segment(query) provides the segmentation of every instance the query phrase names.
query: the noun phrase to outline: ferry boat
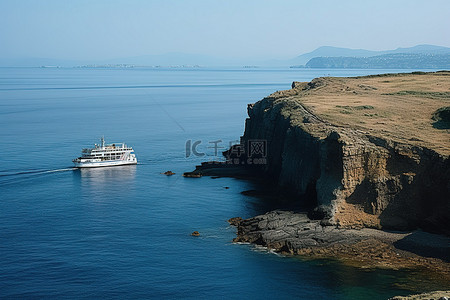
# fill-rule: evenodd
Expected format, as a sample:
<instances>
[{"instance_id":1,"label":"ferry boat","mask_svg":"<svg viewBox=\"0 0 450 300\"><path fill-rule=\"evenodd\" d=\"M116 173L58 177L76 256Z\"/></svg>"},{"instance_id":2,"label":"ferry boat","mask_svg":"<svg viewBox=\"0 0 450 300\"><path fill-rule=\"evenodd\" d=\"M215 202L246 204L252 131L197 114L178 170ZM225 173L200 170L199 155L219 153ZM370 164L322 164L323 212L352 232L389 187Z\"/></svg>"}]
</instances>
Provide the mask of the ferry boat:
<instances>
[{"instance_id":1,"label":"ferry boat","mask_svg":"<svg viewBox=\"0 0 450 300\"><path fill-rule=\"evenodd\" d=\"M111 166L128 165L137 164L137 159L132 148L123 143L105 144L104 136L103 138L102 136L100 145L96 144L94 148L88 148L82 149L81 155L82 156L72 160L76 168L85 168L104 167Z\"/></svg>"}]
</instances>

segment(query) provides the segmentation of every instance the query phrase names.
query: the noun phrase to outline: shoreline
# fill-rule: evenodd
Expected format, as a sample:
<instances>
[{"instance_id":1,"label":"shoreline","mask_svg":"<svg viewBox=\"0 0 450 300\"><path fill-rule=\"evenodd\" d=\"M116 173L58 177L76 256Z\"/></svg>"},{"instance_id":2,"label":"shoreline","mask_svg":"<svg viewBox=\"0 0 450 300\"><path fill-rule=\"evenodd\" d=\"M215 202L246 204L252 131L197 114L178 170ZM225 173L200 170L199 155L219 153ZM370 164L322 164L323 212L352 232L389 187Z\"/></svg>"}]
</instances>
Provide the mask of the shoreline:
<instances>
[{"instance_id":1,"label":"shoreline","mask_svg":"<svg viewBox=\"0 0 450 300\"><path fill-rule=\"evenodd\" d=\"M244 195L260 197L276 196L280 205L284 201L310 208L307 213L276 210L244 220L238 217L230 219L229 223L237 227L237 235L233 242L258 245L280 254L311 259L335 259L347 265L363 269L380 268L394 270L409 270L432 278L446 289L450 280L450 203L447 198L450 191L450 145L448 141L450 128L436 125L435 115L441 111L439 122L449 122L446 112L450 110L450 94L445 88L449 83L450 71L426 73L391 74L356 77L321 77L308 82L294 82L290 90L278 91L247 107L249 117L245 120L245 131L240 143L223 152L226 162L204 162L193 171L184 173L184 177L231 177L268 183L260 190L243 192ZM255 141L260 144L257 153L252 152ZM266 193L269 186L275 194ZM293 201L288 195L294 195Z\"/></svg>"},{"instance_id":2,"label":"shoreline","mask_svg":"<svg viewBox=\"0 0 450 300\"><path fill-rule=\"evenodd\" d=\"M310 220L305 213L296 213L289 211L272 211L267 213L244 220L238 217L227 220L230 224L237 227L237 237L233 239L233 243L248 243L266 247L270 250L283 255L294 256L311 259L336 259L345 264L360 268L381 268L397 270L404 269L412 269L423 270L436 274L450 282L450 237L433 234L418 230L406 232L394 232L368 228L356 229L348 229L322 225L319 220Z\"/></svg>"}]
</instances>

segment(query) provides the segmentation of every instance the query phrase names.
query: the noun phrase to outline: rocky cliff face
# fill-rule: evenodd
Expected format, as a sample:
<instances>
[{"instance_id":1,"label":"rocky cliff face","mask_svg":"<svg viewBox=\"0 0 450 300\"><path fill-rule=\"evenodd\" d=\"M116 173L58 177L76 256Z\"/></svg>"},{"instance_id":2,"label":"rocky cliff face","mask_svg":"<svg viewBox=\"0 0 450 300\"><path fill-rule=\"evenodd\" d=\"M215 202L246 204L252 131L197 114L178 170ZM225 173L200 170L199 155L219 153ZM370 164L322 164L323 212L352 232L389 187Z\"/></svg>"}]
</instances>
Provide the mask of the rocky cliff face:
<instances>
[{"instance_id":1,"label":"rocky cliff face","mask_svg":"<svg viewBox=\"0 0 450 300\"><path fill-rule=\"evenodd\" d=\"M292 191L299 195L307 194L309 199L316 204L315 215L323 219L324 223L349 228L365 227L399 229L411 229L419 227L450 234L450 161L448 156L412 142L397 141L381 134L349 125L335 125L323 119L321 115L314 112L314 105L302 103L302 95L309 95L331 83L329 78L318 78L309 83L294 83L291 90L275 93L248 107L248 116L242 141L245 146L252 140L267 140L267 164L252 166L275 182L280 188Z\"/></svg>"}]
</instances>

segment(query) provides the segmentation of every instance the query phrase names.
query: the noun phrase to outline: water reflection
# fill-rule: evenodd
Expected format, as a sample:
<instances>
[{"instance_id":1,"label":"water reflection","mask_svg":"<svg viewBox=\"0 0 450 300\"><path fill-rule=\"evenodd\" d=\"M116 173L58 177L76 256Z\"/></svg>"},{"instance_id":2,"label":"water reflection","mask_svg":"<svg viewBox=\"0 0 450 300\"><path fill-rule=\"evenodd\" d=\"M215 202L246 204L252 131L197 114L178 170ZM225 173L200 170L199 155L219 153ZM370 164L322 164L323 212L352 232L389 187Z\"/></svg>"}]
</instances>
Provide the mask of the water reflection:
<instances>
[{"instance_id":1,"label":"water reflection","mask_svg":"<svg viewBox=\"0 0 450 300\"><path fill-rule=\"evenodd\" d=\"M135 181L137 168L135 166L123 166L92 168L85 168L74 171L74 185L77 189L78 198L74 199L81 212L79 225L90 227L86 231L100 241L109 241L106 237L111 231L118 230L125 230L130 222L131 215L129 211L134 211L134 206L133 202L136 198L136 186Z\"/></svg>"},{"instance_id":2,"label":"water reflection","mask_svg":"<svg viewBox=\"0 0 450 300\"><path fill-rule=\"evenodd\" d=\"M79 181L82 188L97 189L102 190L106 188L113 190L119 187L129 187L134 183L136 174L137 165L128 165L126 166L103 167L99 168L82 168L74 171L75 178Z\"/></svg>"}]
</instances>

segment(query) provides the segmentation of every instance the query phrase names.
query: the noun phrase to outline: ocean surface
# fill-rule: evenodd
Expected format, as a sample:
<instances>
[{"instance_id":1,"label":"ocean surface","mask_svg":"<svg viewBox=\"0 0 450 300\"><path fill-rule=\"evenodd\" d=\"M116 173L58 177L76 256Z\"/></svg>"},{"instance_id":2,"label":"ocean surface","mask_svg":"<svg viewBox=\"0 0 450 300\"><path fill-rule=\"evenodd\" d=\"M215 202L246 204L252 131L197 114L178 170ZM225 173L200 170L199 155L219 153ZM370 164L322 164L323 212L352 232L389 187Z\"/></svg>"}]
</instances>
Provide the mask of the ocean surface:
<instances>
[{"instance_id":1,"label":"ocean surface","mask_svg":"<svg viewBox=\"0 0 450 300\"><path fill-rule=\"evenodd\" d=\"M350 76L394 72L411 72L407 70L234 69L159 69L0 68L0 298L138 298L255 299L385 299L391 296L439 288L419 272L363 269L346 266L331 260L312 261L279 256L265 249L231 243L236 231L225 222L232 217L240 216L246 218L277 208L277 203L242 195L242 191L257 188L256 183L229 178L185 178L180 175L202 161L221 158L218 154L240 138L243 132L247 105L277 90L289 89L292 81L307 81L320 76ZM125 142L134 148L140 164L133 166L80 170L72 168L71 160L79 156L81 149L99 142L103 135L107 142ZM203 155L195 155L188 146L199 141L196 151ZM191 232L200 231L201 237L191 237ZM168 170L175 172L174 176L161 175Z\"/></svg>"}]
</instances>

